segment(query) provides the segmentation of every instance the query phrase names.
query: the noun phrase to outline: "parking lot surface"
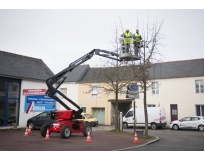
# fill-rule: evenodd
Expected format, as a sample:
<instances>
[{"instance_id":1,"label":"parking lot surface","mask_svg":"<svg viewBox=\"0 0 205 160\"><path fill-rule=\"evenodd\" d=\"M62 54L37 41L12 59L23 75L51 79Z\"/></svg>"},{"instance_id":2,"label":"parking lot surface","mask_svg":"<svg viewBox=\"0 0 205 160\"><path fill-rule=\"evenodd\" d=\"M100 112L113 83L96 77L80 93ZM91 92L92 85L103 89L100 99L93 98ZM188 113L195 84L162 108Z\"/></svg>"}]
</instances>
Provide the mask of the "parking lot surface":
<instances>
[{"instance_id":1,"label":"parking lot surface","mask_svg":"<svg viewBox=\"0 0 205 160\"><path fill-rule=\"evenodd\" d=\"M134 136L133 132L128 132L118 133L111 131L112 127L94 127L91 136L90 135L91 142L86 141L88 137L84 137L82 133L72 133L68 139L63 139L60 137L60 133L56 133L52 132L49 137L51 139L46 139L40 135L40 130L33 130L28 136L24 136L25 134L25 129L6 129L0 130L0 151L114 151L136 146L142 146L153 142L157 140L142 139L138 136L139 143L134 143Z\"/></svg>"}]
</instances>

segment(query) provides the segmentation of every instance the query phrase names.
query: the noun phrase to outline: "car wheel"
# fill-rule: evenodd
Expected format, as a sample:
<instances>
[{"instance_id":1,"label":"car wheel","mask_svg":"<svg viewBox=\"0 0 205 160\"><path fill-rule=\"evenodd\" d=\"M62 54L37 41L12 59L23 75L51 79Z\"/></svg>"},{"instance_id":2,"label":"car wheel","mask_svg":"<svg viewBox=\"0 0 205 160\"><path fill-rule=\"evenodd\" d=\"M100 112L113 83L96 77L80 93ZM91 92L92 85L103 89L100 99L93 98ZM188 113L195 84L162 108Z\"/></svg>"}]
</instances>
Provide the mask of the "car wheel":
<instances>
[{"instance_id":1,"label":"car wheel","mask_svg":"<svg viewBox=\"0 0 205 160\"><path fill-rule=\"evenodd\" d=\"M125 121L123 124L123 128L126 129L128 128L128 125Z\"/></svg>"},{"instance_id":2,"label":"car wheel","mask_svg":"<svg viewBox=\"0 0 205 160\"><path fill-rule=\"evenodd\" d=\"M156 123L151 123L151 129L156 130L157 128L157 127Z\"/></svg>"},{"instance_id":3,"label":"car wheel","mask_svg":"<svg viewBox=\"0 0 205 160\"><path fill-rule=\"evenodd\" d=\"M199 125L198 129L200 130L198 131L204 131L204 125Z\"/></svg>"},{"instance_id":4,"label":"car wheel","mask_svg":"<svg viewBox=\"0 0 205 160\"><path fill-rule=\"evenodd\" d=\"M90 132L90 136L92 132L92 127L89 125L84 125L83 131L83 135L86 137L89 129Z\"/></svg>"},{"instance_id":5,"label":"car wheel","mask_svg":"<svg viewBox=\"0 0 205 160\"><path fill-rule=\"evenodd\" d=\"M180 127L176 124L174 124L172 128L174 130L178 130L179 128Z\"/></svg>"},{"instance_id":6,"label":"car wheel","mask_svg":"<svg viewBox=\"0 0 205 160\"><path fill-rule=\"evenodd\" d=\"M62 126L62 127L60 131L60 135L62 139L66 139L70 136L71 132L70 127L68 126Z\"/></svg>"},{"instance_id":7,"label":"car wheel","mask_svg":"<svg viewBox=\"0 0 205 160\"><path fill-rule=\"evenodd\" d=\"M40 132L42 137L46 137L47 129L50 127L46 124L43 124L40 129ZM50 136L50 133L49 134Z\"/></svg>"}]
</instances>

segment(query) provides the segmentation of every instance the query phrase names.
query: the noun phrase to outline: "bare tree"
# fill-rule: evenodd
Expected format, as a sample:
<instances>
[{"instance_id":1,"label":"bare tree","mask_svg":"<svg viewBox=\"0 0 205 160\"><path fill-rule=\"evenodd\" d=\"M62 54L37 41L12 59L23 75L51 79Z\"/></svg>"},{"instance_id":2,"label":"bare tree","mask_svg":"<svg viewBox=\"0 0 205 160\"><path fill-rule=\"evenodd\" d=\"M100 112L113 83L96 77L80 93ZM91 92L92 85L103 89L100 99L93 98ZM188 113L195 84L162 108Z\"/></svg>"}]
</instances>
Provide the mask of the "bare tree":
<instances>
[{"instance_id":1,"label":"bare tree","mask_svg":"<svg viewBox=\"0 0 205 160\"><path fill-rule=\"evenodd\" d=\"M115 131L119 130L119 124L118 99L118 95L122 90L126 86L131 83L137 84L141 87L141 91L144 95L143 102L144 100L145 121L146 125L145 130L145 136L148 136L148 124L147 103L147 99L146 95L147 90L151 87L150 82L150 77L149 70L153 65L154 62L156 62L157 58L155 58L155 55L160 55L156 47L160 45L159 41L160 41L161 37L161 31L163 22L159 23L154 23L150 27L148 23L145 30L143 28L142 36L143 40L141 44L141 53L140 51L141 59L138 61L124 61L120 62L112 60L105 60L104 65L90 76L98 82L102 82L104 85L99 88L101 92L106 94L115 93ZM119 45L119 41L120 33L119 28L123 30L121 25L120 27L115 26L113 30L114 35L113 40L109 43L112 44L110 51L121 54L121 48Z\"/></svg>"},{"instance_id":2,"label":"bare tree","mask_svg":"<svg viewBox=\"0 0 205 160\"><path fill-rule=\"evenodd\" d=\"M99 71L101 75L105 78L103 82L104 84L102 88L101 88L103 92L107 94L114 93L115 97L115 130L119 130L119 120L118 101L119 97L118 94L122 92L122 91L127 85L135 80L135 76L134 78L133 75L130 71L130 68L127 66L131 65L126 61L122 61L120 62L111 60L107 60L105 61L104 62L104 66ZM122 52L121 49L121 47L119 43L119 39L121 32L120 33L118 27L115 27L113 30L114 35L113 39L114 40L109 43L112 44L112 49L111 51L119 54Z\"/></svg>"},{"instance_id":3,"label":"bare tree","mask_svg":"<svg viewBox=\"0 0 205 160\"><path fill-rule=\"evenodd\" d=\"M150 72L149 72L151 67L154 67L157 63L161 61L160 58L161 55L158 49L158 46L161 46L160 40L164 38L164 35L161 33L162 29L163 21L159 23L154 21L152 25L148 24L146 26L143 30L142 28L142 38L143 40L141 42L141 52L140 50L141 59L139 63L140 64L134 64L133 67L133 73L135 74L136 80L138 83L141 89L141 91L143 94L144 113L145 115L145 136L148 136L148 122L147 103L147 90L149 90L151 86L152 83L151 82Z\"/></svg>"},{"instance_id":4,"label":"bare tree","mask_svg":"<svg viewBox=\"0 0 205 160\"><path fill-rule=\"evenodd\" d=\"M118 94L122 92L122 91L127 85L135 80L135 74L131 73L130 74L129 62L125 61L117 62L119 61L105 59L102 66L97 70L90 76L91 78L103 83L103 85L99 87L99 92L101 92L101 94L105 93L106 95L113 94L114 92L115 100L115 104L114 102L115 110L115 121L114 119L115 126L115 130L119 132L120 127L119 123L119 119L118 100ZM113 30L113 35L114 35L110 43L113 46L109 50L116 53L120 54L121 50L120 44L119 43L119 39L122 32L119 31L119 27L115 26Z\"/></svg>"}]
</instances>

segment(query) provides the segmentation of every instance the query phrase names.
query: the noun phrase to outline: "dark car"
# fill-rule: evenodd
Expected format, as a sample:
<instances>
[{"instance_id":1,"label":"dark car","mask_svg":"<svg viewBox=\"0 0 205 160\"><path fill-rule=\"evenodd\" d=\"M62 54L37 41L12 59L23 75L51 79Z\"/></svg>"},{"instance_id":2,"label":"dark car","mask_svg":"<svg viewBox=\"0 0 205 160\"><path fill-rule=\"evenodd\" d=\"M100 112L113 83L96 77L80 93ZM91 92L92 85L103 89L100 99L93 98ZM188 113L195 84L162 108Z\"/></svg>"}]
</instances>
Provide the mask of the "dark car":
<instances>
[{"instance_id":1,"label":"dark car","mask_svg":"<svg viewBox=\"0 0 205 160\"><path fill-rule=\"evenodd\" d=\"M43 124L50 124L57 121L58 120L52 119L51 118L51 111L47 111L43 112L35 116L28 119L27 122L27 128L30 124L31 129L40 129Z\"/></svg>"}]
</instances>

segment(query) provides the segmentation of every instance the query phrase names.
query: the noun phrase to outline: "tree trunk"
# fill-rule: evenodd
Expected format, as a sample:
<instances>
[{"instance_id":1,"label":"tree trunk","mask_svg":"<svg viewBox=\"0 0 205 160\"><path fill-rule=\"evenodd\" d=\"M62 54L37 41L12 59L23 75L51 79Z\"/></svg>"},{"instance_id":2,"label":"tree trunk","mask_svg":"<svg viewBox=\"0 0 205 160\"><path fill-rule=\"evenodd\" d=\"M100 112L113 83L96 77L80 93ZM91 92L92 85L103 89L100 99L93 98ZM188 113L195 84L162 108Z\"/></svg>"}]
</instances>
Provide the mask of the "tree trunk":
<instances>
[{"instance_id":1,"label":"tree trunk","mask_svg":"<svg viewBox=\"0 0 205 160\"><path fill-rule=\"evenodd\" d=\"M115 130L118 131L119 129L119 119L118 106L118 92L114 93L116 94L115 97L116 97L115 102Z\"/></svg>"},{"instance_id":2,"label":"tree trunk","mask_svg":"<svg viewBox=\"0 0 205 160\"><path fill-rule=\"evenodd\" d=\"M146 80L144 83L144 107L145 121L145 136L148 136L148 118L147 109L146 96L147 87L146 84Z\"/></svg>"}]
</instances>

